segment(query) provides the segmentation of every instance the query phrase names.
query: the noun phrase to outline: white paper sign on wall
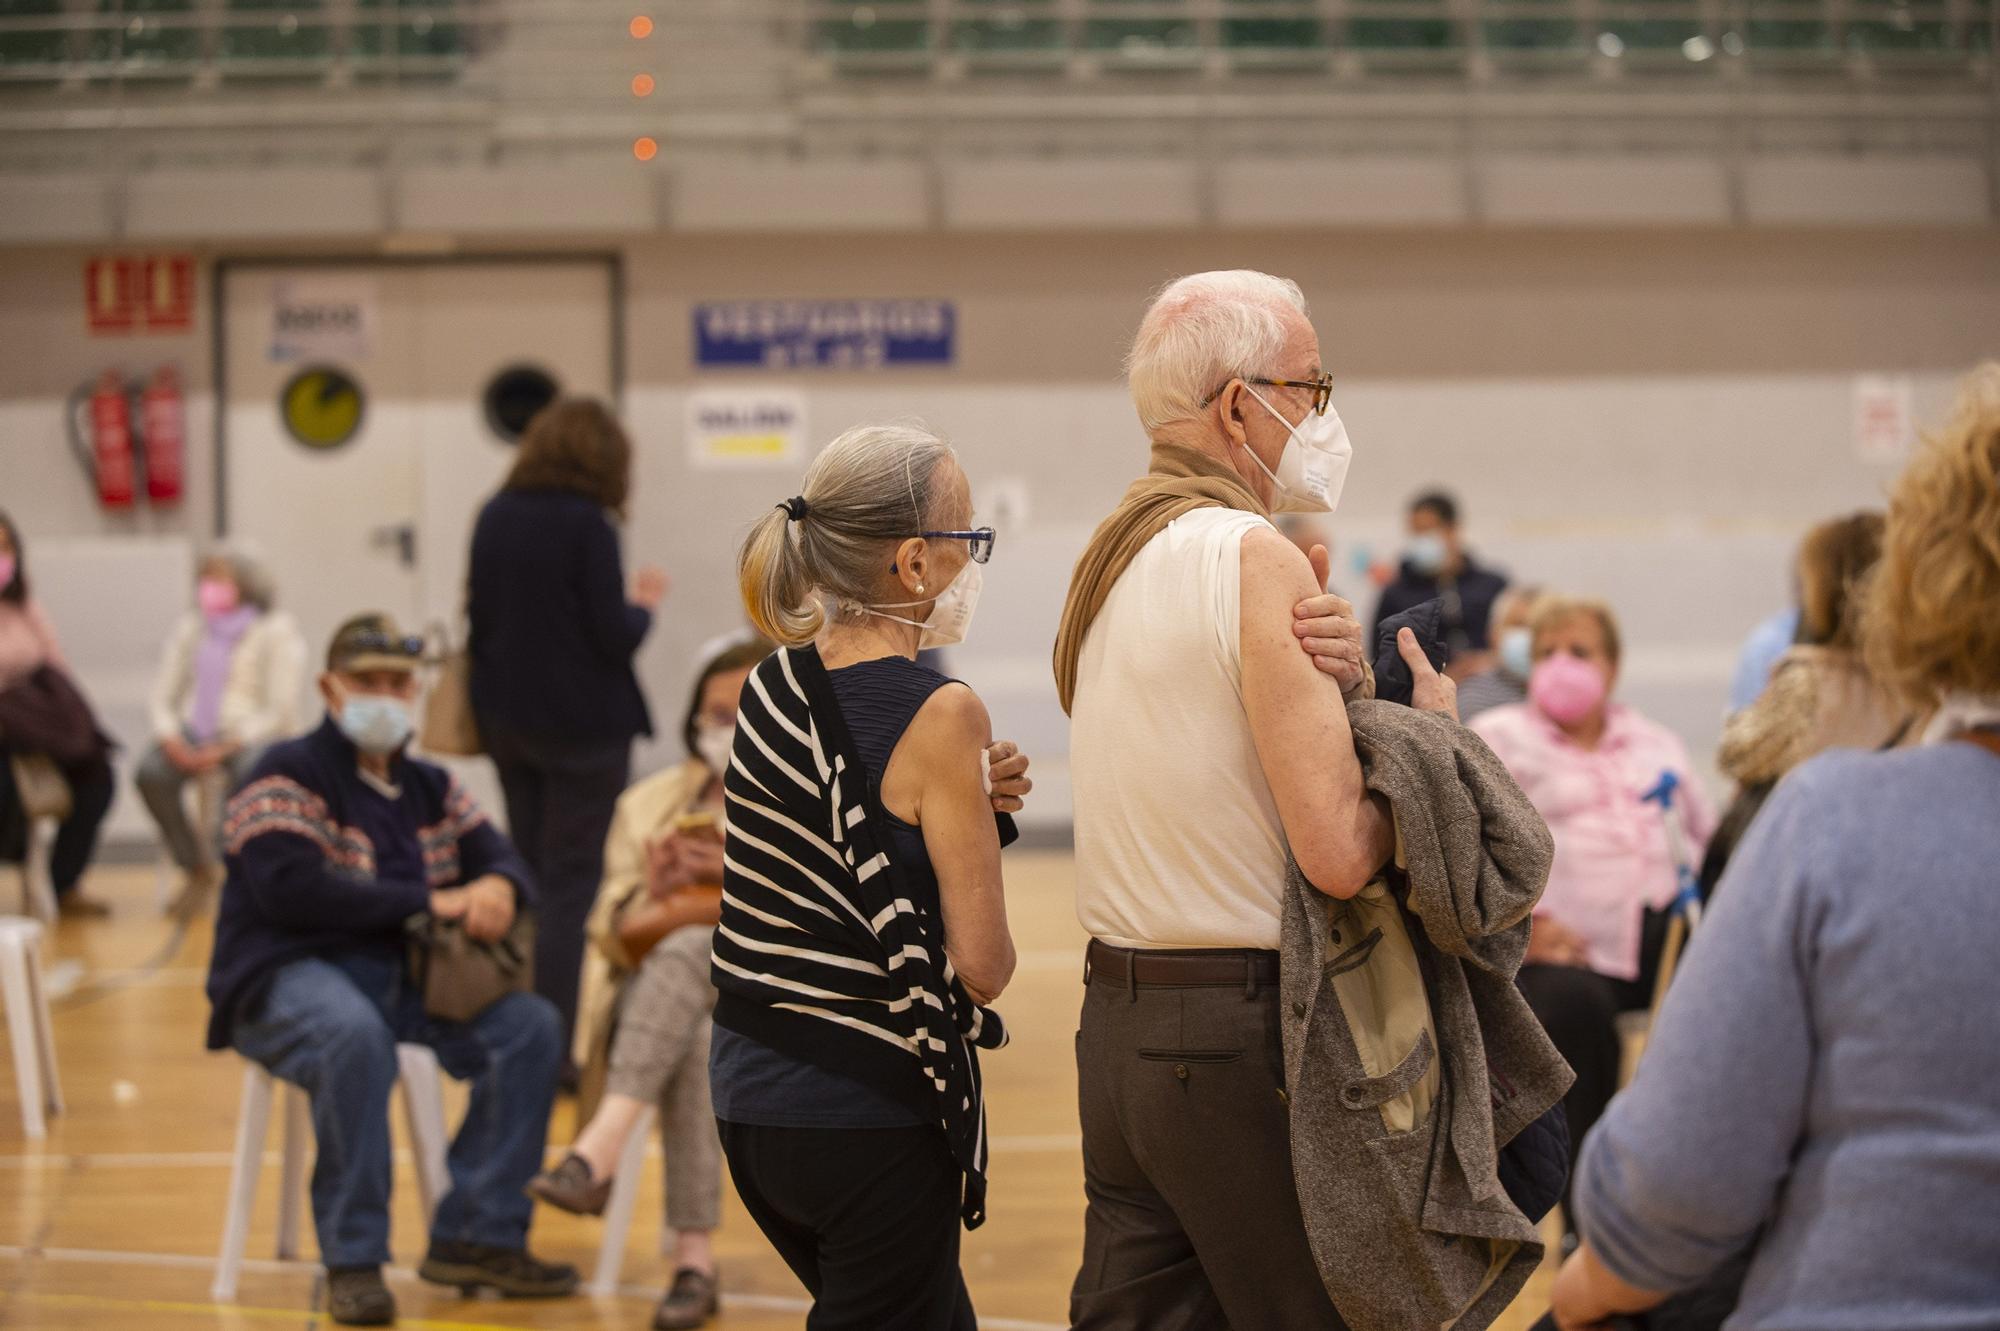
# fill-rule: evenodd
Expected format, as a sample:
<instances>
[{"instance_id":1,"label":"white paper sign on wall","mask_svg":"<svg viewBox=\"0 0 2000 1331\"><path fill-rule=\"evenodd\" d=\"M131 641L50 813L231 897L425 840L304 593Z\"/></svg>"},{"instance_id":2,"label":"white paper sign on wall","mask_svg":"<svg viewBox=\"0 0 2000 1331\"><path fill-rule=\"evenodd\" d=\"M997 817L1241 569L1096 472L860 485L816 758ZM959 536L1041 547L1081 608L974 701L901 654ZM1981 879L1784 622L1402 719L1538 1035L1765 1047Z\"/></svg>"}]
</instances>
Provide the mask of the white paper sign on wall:
<instances>
[{"instance_id":1,"label":"white paper sign on wall","mask_svg":"<svg viewBox=\"0 0 2000 1331\"><path fill-rule=\"evenodd\" d=\"M281 278L272 283L272 324L269 348L270 360L281 363L326 360L350 362L365 360L370 355L378 312L377 290L373 278L345 274Z\"/></svg>"},{"instance_id":2,"label":"white paper sign on wall","mask_svg":"<svg viewBox=\"0 0 2000 1331\"><path fill-rule=\"evenodd\" d=\"M1854 380L1852 397L1854 444L1857 459L1871 463L1899 463L1907 456L1914 441L1913 383L1908 375L1860 375Z\"/></svg>"},{"instance_id":3,"label":"white paper sign on wall","mask_svg":"<svg viewBox=\"0 0 2000 1331\"><path fill-rule=\"evenodd\" d=\"M687 435L690 464L697 469L722 469L796 465L802 456L806 432L804 395L796 390L747 388L697 390L689 395L687 411Z\"/></svg>"}]
</instances>

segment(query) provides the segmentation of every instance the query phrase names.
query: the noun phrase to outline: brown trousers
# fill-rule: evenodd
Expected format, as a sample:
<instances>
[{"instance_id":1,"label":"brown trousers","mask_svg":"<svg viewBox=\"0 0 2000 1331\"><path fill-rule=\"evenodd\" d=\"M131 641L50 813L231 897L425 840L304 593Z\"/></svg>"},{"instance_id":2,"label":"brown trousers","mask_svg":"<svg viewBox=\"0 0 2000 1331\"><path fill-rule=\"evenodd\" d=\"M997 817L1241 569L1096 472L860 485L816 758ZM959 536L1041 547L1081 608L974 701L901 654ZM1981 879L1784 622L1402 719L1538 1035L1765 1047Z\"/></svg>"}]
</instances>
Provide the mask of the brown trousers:
<instances>
[{"instance_id":1,"label":"brown trousers","mask_svg":"<svg viewBox=\"0 0 2000 1331\"><path fill-rule=\"evenodd\" d=\"M1292 1175L1277 988L1272 985L1153 986L1097 975L1087 984L1077 1041L1087 1211L1083 1261L1072 1291L1070 1319L1080 1331L1345 1331L1309 1250Z\"/></svg>"}]
</instances>

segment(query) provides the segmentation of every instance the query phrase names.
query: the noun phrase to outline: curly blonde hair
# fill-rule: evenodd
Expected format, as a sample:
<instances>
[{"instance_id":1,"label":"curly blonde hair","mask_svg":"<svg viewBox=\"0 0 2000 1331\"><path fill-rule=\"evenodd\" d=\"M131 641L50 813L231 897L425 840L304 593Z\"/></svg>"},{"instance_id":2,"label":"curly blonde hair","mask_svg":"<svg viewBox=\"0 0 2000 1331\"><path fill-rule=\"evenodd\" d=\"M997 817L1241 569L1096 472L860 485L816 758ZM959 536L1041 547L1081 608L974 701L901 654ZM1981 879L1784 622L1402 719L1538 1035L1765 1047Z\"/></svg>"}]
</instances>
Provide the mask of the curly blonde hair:
<instances>
[{"instance_id":1,"label":"curly blonde hair","mask_svg":"<svg viewBox=\"0 0 2000 1331\"><path fill-rule=\"evenodd\" d=\"M1898 481L1890 498L1882 554L1869 586L1861 629L1867 667L1883 685L1917 707L1931 707L1949 692L2000 695L2000 361L1982 363L1964 380L1951 417L1942 429L1930 435Z\"/></svg>"}]
</instances>

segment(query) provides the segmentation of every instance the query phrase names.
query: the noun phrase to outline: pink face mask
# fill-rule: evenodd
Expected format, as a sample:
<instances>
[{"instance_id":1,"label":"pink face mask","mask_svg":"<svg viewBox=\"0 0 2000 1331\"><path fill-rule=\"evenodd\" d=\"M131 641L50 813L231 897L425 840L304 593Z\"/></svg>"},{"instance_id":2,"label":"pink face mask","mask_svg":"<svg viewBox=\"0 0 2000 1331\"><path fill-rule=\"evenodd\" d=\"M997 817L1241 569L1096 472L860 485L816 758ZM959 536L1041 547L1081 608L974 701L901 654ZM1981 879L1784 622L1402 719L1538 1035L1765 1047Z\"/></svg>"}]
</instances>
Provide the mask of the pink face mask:
<instances>
[{"instance_id":1,"label":"pink face mask","mask_svg":"<svg viewBox=\"0 0 2000 1331\"><path fill-rule=\"evenodd\" d=\"M1532 669L1528 685L1529 696L1536 706L1560 726L1576 725L1590 715L1604 700L1607 690L1606 676L1598 666L1566 653L1556 653L1545 658Z\"/></svg>"},{"instance_id":2,"label":"pink face mask","mask_svg":"<svg viewBox=\"0 0 2000 1331\"><path fill-rule=\"evenodd\" d=\"M224 579L204 578L197 585L197 603L203 614L212 618L227 614L236 609L240 602L239 591L234 584Z\"/></svg>"}]
</instances>

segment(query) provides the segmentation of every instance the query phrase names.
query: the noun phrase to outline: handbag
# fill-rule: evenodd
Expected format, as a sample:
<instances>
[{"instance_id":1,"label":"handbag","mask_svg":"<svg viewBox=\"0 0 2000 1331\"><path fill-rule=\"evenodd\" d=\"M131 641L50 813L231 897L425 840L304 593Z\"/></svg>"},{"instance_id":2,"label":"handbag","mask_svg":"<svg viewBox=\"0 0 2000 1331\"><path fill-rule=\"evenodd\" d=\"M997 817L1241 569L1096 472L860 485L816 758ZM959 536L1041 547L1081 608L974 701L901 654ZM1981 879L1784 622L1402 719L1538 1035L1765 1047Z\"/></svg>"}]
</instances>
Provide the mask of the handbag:
<instances>
[{"instance_id":1,"label":"handbag","mask_svg":"<svg viewBox=\"0 0 2000 1331\"><path fill-rule=\"evenodd\" d=\"M471 664L469 651L463 643L454 650L446 637L440 670L426 699L418 739L419 747L428 753L469 758L485 752L473 709L470 687Z\"/></svg>"},{"instance_id":2,"label":"handbag","mask_svg":"<svg viewBox=\"0 0 2000 1331\"><path fill-rule=\"evenodd\" d=\"M506 934L490 943L471 938L460 919L442 919L425 912L408 917L404 926L409 977L422 996L426 1015L459 1023L469 1022L510 993L527 991L533 986L534 924L530 914L519 911Z\"/></svg>"}]
</instances>

